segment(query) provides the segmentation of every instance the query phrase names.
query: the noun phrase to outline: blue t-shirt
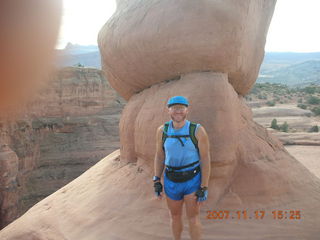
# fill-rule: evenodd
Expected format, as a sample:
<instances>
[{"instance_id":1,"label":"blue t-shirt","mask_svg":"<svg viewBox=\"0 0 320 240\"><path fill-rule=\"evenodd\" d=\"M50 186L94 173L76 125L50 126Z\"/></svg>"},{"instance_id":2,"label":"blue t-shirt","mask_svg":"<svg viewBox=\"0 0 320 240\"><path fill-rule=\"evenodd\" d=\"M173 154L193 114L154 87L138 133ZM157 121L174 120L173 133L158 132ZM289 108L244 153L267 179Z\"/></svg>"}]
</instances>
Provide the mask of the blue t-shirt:
<instances>
[{"instance_id":1,"label":"blue t-shirt","mask_svg":"<svg viewBox=\"0 0 320 240\"><path fill-rule=\"evenodd\" d=\"M199 160L200 158L199 154L197 150L190 137L182 137L180 138L184 144L184 147L181 143L178 138L171 138L167 137L164 144L165 152L165 164L174 167L178 167L186 165ZM186 122L182 128L176 129L173 128L173 122L171 119L170 121L167 133L169 135L189 135L189 131L190 121L186 120ZM198 163L190 167L183 169L183 171L194 168L200 164ZM195 132L196 133L200 124L197 124Z\"/></svg>"}]
</instances>

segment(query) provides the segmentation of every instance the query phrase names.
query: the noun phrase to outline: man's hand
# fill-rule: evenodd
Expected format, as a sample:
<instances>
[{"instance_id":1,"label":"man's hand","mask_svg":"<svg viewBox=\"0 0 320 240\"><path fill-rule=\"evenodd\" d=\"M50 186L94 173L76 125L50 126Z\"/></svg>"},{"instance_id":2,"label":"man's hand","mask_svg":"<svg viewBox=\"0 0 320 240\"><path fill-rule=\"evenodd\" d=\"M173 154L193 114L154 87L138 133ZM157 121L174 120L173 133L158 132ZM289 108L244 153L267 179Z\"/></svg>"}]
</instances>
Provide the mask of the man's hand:
<instances>
[{"instance_id":1,"label":"man's hand","mask_svg":"<svg viewBox=\"0 0 320 240\"><path fill-rule=\"evenodd\" d=\"M160 181L156 181L155 183L154 181L154 187L155 193L157 197L157 199L162 199L162 194L161 194L163 187Z\"/></svg>"},{"instance_id":2,"label":"man's hand","mask_svg":"<svg viewBox=\"0 0 320 240\"><path fill-rule=\"evenodd\" d=\"M208 192L207 187L201 187L196 191L195 196L196 200L197 198L197 203L200 205L202 205L203 202L207 200L208 194Z\"/></svg>"}]
</instances>

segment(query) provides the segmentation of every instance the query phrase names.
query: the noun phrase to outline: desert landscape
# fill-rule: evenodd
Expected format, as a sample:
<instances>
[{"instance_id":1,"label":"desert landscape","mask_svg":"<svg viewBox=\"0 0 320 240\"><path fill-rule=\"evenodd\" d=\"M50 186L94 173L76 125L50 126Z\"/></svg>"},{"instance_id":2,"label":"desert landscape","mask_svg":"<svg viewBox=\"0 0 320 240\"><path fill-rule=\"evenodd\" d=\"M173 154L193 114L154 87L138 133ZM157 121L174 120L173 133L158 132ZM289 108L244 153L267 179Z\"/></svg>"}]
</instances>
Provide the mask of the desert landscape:
<instances>
[{"instance_id":1,"label":"desert landscape","mask_svg":"<svg viewBox=\"0 0 320 240\"><path fill-rule=\"evenodd\" d=\"M320 178L319 166L320 148L320 134L319 130L320 124L320 115L318 111L320 104L320 89L319 85L309 85L302 87L290 87L283 84L261 83L257 83L251 91L246 97L247 103L252 108L254 121L265 127L270 133L275 135L284 145L287 151L304 165L314 174ZM273 119L276 119L279 126L283 125L286 121L288 125L287 131L274 129L271 127Z\"/></svg>"}]
</instances>

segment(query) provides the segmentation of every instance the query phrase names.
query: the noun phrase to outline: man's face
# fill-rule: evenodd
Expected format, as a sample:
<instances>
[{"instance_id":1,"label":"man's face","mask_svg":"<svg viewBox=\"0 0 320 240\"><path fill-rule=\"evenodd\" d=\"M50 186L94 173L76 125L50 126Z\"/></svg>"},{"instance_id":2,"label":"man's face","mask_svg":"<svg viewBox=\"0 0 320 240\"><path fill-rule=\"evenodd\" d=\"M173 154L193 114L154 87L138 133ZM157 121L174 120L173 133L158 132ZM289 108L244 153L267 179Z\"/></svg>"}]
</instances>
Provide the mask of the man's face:
<instances>
[{"instance_id":1,"label":"man's face","mask_svg":"<svg viewBox=\"0 0 320 240\"><path fill-rule=\"evenodd\" d=\"M178 104L176 104L168 108L168 112L172 120L176 121L177 122L182 122L186 119L188 112L188 107L184 106L186 105Z\"/></svg>"}]
</instances>

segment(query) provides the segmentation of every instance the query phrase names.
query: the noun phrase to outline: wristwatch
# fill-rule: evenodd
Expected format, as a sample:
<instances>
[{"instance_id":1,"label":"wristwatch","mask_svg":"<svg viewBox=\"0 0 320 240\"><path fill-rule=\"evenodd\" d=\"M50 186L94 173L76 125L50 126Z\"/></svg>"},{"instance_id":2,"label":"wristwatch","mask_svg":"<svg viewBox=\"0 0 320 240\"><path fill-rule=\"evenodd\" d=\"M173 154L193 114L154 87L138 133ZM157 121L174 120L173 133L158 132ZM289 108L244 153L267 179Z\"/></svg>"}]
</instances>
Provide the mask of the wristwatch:
<instances>
[{"instance_id":1,"label":"wristwatch","mask_svg":"<svg viewBox=\"0 0 320 240\"><path fill-rule=\"evenodd\" d=\"M160 177L157 176L153 176L153 182L154 182L159 180L160 182Z\"/></svg>"}]
</instances>

